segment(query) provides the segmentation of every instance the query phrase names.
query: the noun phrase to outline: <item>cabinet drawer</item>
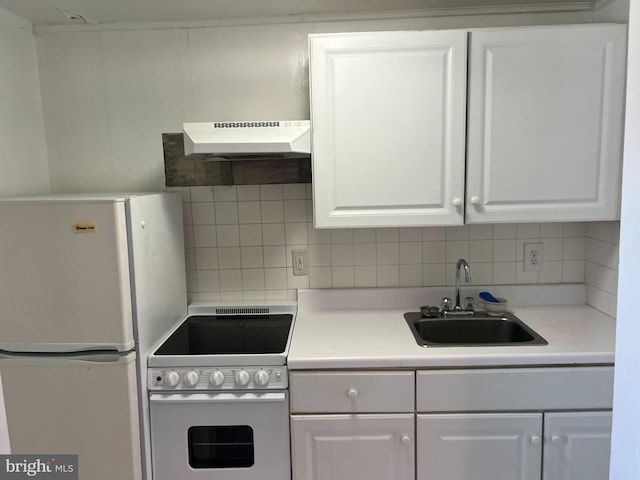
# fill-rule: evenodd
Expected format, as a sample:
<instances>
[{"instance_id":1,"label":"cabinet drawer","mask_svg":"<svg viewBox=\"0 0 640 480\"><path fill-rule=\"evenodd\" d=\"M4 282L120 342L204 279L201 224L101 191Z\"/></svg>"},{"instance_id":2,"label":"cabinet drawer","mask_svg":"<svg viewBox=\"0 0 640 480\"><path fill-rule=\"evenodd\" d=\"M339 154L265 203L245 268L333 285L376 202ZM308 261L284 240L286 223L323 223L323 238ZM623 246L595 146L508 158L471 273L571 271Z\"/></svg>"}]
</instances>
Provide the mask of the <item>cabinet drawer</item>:
<instances>
[{"instance_id":1,"label":"cabinet drawer","mask_svg":"<svg viewBox=\"0 0 640 480\"><path fill-rule=\"evenodd\" d=\"M292 413L321 413L325 412L338 413L363 412L375 413L396 412L414 412L415 382L414 373L397 371L381 372L346 372L292 372L290 376L290 387L291 409Z\"/></svg>"},{"instance_id":2,"label":"cabinet drawer","mask_svg":"<svg viewBox=\"0 0 640 480\"><path fill-rule=\"evenodd\" d=\"M416 382L417 396L416 394L417 411L422 412L488 411L578 409L611 409L613 397L613 367L588 367L562 368L553 368L475 369L439 371L418 371Z\"/></svg>"}]
</instances>

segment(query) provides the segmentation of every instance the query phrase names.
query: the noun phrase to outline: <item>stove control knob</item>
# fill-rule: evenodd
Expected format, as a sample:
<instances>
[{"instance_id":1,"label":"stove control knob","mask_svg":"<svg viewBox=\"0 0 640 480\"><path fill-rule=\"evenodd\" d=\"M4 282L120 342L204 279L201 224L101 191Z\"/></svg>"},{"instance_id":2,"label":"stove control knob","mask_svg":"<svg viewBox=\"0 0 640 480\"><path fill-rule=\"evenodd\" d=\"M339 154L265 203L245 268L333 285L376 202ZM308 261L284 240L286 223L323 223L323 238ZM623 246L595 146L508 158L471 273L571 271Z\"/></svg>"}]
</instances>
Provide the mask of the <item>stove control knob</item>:
<instances>
[{"instance_id":1,"label":"stove control knob","mask_svg":"<svg viewBox=\"0 0 640 480\"><path fill-rule=\"evenodd\" d=\"M250 378L249 373L245 370L241 370L236 373L235 378L235 383L240 386L244 386L248 385Z\"/></svg>"},{"instance_id":2,"label":"stove control knob","mask_svg":"<svg viewBox=\"0 0 640 480\"><path fill-rule=\"evenodd\" d=\"M165 380L165 384L170 387L176 387L180 381L180 375L175 371L171 371L166 374Z\"/></svg>"},{"instance_id":3,"label":"stove control knob","mask_svg":"<svg viewBox=\"0 0 640 480\"><path fill-rule=\"evenodd\" d=\"M191 370L186 374L185 378L185 382L188 386L192 387L196 386L199 380L199 375L197 371Z\"/></svg>"},{"instance_id":4,"label":"stove control knob","mask_svg":"<svg viewBox=\"0 0 640 480\"><path fill-rule=\"evenodd\" d=\"M260 386L266 386L270 380L269 376L269 374L266 370L262 369L261 369L256 372L255 377L255 383Z\"/></svg>"},{"instance_id":5,"label":"stove control knob","mask_svg":"<svg viewBox=\"0 0 640 480\"><path fill-rule=\"evenodd\" d=\"M217 370L211 374L210 378L210 382L213 386L220 387L224 382L225 377L223 372L219 370Z\"/></svg>"}]
</instances>

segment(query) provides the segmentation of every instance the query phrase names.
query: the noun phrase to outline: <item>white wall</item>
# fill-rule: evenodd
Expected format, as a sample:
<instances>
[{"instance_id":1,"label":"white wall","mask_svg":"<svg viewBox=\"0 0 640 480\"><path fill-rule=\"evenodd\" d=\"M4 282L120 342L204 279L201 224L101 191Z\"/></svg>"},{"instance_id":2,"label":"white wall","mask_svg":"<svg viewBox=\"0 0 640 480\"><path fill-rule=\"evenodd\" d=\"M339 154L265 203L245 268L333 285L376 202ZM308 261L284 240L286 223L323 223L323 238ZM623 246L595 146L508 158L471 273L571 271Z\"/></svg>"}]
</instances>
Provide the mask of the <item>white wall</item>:
<instances>
[{"instance_id":1,"label":"white wall","mask_svg":"<svg viewBox=\"0 0 640 480\"><path fill-rule=\"evenodd\" d=\"M640 320L638 316L638 300L640 260L637 250L640 238L640 219L637 213L640 208L640 2L634 1L631 6L629 24L628 70L622 208L622 216L620 236L620 257L617 320L612 449L610 480L637 480L640 470L640 384L637 367L640 363Z\"/></svg>"},{"instance_id":2,"label":"white wall","mask_svg":"<svg viewBox=\"0 0 640 480\"><path fill-rule=\"evenodd\" d=\"M180 132L183 121L309 118L307 59L307 34L317 32L371 30L460 28L473 27L625 20L627 0L616 0L595 13L575 13L461 16L351 22L300 23L296 24L108 31L86 27L81 31L46 29L37 35L38 50L52 187L57 192L113 190L161 190L164 186L164 169L161 140L162 132Z\"/></svg>"}]
</instances>

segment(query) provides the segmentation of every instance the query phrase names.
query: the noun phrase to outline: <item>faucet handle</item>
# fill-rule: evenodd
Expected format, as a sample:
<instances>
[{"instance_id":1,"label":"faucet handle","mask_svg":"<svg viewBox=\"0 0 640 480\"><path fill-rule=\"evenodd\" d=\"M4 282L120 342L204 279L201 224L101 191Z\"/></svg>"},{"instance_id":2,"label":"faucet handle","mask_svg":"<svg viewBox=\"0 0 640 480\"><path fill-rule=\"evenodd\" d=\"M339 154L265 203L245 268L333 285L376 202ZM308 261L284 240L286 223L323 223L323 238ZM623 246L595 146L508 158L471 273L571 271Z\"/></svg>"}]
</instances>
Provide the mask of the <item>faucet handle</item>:
<instances>
[{"instance_id":1,"label":"faucet handle","mask_svg":"<svg viewBox=\"0 0 640 480\"><path fill-rule=\"evenodd\" d=\"M474 298L470 296L466 296L464 300L464 310L471 311L473 311L475 306Z\"/></svg>"},{"instance_id":2,"label":"faucet handle","mask_svg":"<svg viewBox=\"0 0 640 480\"><path fill-rule=\"evenodd\" d=\"M453 303L450 297L443 297L441 301L441 311L448 311L452 310L453 307Z\"/></svg>"}]
</instances>

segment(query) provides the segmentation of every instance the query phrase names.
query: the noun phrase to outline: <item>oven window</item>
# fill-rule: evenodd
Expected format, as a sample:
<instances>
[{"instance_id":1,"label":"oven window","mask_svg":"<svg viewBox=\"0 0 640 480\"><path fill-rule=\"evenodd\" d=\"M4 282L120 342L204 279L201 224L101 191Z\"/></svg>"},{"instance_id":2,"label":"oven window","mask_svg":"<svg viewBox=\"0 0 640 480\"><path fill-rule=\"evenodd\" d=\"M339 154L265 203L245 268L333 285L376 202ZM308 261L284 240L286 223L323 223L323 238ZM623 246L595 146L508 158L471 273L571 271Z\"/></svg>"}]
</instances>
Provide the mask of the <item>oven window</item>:
<instances>
[{"instance_id":1,"label":"oven window","mask_svg":"<svg viewBox=\"0 0 640 480\"><path fill-rule=\"evenodd\" d=\"M200 426L188 428L188 437L189 465L195 469L230 468L252 467L254 463L254 444L253 429L249 426L239 425L235 426Z\"/></svg>"}]
</instances>

